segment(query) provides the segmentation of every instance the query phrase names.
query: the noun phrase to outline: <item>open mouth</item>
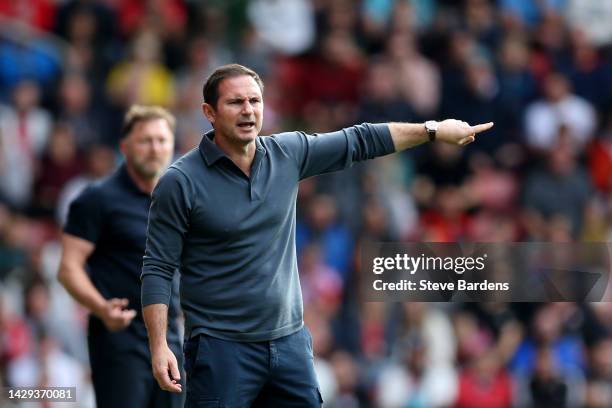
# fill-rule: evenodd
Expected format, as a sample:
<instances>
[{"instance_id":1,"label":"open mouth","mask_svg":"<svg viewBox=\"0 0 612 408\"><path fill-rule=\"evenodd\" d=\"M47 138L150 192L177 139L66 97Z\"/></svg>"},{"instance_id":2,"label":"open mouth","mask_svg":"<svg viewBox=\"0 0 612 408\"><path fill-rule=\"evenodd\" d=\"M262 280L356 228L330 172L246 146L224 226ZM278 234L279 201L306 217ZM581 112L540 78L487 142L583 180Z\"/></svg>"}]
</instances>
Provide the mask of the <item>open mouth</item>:
<instances>
[{"instance_id":1,"label":"open mouth","mask_svg":"<svg viewBox=\"0 0 612 408\"><path fill-rule=\"evenodd\" d=\"M242 129L249 130L253 129L255 126L255 122L253 121L244 121L238 123L238 127Z\"/></svg>"}]
</instances>

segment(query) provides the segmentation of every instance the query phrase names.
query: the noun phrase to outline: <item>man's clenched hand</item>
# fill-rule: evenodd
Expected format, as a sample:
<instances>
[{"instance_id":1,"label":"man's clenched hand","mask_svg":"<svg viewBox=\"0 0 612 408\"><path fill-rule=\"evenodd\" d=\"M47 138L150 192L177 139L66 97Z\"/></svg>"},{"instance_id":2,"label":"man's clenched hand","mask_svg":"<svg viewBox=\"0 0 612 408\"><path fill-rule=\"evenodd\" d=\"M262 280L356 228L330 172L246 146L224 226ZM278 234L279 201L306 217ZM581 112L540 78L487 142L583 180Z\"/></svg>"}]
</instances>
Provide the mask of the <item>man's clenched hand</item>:
<instances>
[{"instance_id":1,"label":"man's clenched hand","mask_svg":"<svg viewBox=\"0 0 612 408\"><path fill-rule=\"evenodd\" d=\"M113 332L125 329L136 315L136 311L132 309L126 309L129 303L128 299L114 298L107 300L102 309L97 313L104 323L108 330Z\"/></svg>"}]
</instances>

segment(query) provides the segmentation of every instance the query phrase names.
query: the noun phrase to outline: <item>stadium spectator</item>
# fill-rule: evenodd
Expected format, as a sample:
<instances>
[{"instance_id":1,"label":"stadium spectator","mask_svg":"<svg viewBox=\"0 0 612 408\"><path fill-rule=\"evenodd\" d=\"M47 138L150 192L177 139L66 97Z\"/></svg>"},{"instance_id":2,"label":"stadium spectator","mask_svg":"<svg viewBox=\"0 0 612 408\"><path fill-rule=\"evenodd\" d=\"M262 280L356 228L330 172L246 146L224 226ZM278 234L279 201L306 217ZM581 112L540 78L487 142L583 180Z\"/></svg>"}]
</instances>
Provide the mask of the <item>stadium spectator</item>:
<instances>
[{"instance_id":1,"label":"stadium spectator","mask_svg":"<svg viewBox=\"0 0 612 408\"><path fill-rule=\"evenodd\" d=\"M2 169L0 173L0 191L9 204L22 209L27 208L33 196L33 185L37 168L37 161L41 158L47 143L53 125L51 116L47 110L40 106L40 87L33 81L24 81L16 84L13 90L13 101L11 105L0 106L0 130L2 137L0 141L1 156L0 165Z\"/></svg>"},{"instance_id":2,"label":"stadium spectator","mask_svg":"<svg viewBox=\"0 0 612 408\"><path fill-rule=\"evenodd\" d=\"M573 151L581 152L591 139L596 126L596 117L594 108L588 101L571 93L571 86L566 77L558 73L552 73L546 77L544 84L544 91L545 99L534 102L527 107L525 114L526 143L532 148L543 151L551 151L556 147L557 139L560 129L564 128Z\"/></svg>"},{"instance_id":3,"label":"stadium spectator","mask_svg":"<svg viewBox=\"0 0 612 408\"><path fill-rule=\"evenodd\" d=\"M567 132L563 132L557 140L555 148L548 152L545 165L530 172L525 180L523 195L523 204L526 209L537 211L543 218L548 220L555 216L566 217L573 237L581 231L584 211L591 192L591 187L585 169L577 162L576 153Z\"/></svg>"},{"instance_id":4,"label":"stadium spectator","mask_svg":"<svg viewBox=\"0 0 612 408\"><path fill-rule=\"evenodd\" d=\"M143 30L136 36L131 44L129 58L112 67L107 79L107 91L112 102L117 106L125 108L133 104L156 105L171 107L175 101L175 91L172 72L161 62L161 40L154 30Z\"/></svg>"}]
</instances>

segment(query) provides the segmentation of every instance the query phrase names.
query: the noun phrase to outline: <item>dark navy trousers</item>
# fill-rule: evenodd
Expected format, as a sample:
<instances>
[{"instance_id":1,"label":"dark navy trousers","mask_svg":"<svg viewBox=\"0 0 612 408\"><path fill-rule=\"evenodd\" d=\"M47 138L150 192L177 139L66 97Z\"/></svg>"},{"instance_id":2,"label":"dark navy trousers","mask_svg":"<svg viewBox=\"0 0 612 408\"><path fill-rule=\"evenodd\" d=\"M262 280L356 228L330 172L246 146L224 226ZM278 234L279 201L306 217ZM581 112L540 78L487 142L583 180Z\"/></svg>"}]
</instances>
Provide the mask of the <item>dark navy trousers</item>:
<instances>
[{"instance_id":1,"label":"dark navy trousers","mask_svg":"<svg viewBox=\"0 0 612 408\"><path fill-rule=\"evenodd\" d=\"M291 335L270 341L258 342L239 342L223 340L202 334L185 341L184 346L186 381L186 408L202 407L242 408L255 407L321 407L322 401L314 369L312 345L312 339L306 326Z\"/></svg>"},{"instance_id":2,"label":"dark navy trousers","mask_svg":"<svg viewBox=\"0 0 612 408\"><path fill-rule=\"evenodd\" d=\"M94 334L90 331L88 338L89 354L97 408L179 408L183 406L184 395L165 391L160 388L152 374L151 359L146 340L142 341L128 339L120 333L99 332ZM169 343L171 348L177 356L180 365L180 343Z\"/></svg>"}]
</instances>

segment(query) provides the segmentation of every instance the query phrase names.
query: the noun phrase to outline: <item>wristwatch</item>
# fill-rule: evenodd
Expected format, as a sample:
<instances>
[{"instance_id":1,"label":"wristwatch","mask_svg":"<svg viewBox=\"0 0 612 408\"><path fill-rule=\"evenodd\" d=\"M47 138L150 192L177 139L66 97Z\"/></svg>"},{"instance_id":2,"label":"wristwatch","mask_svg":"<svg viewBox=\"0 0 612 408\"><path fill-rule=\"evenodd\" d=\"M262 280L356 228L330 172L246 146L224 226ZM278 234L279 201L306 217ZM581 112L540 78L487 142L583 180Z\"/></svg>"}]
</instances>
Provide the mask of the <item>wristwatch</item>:
<instances>
[{"instance_id":1,"label":"wristwatch","mask_svg":"<svg viewBox=\"0 0 612 408\"><path fill-rule=\"evenodd\" d=\"M434 120L430 120L425 122L425 127L428 137L431 142L435 141L436 135L437 130L440 123Z\"/></svg>"}]
</instances>

